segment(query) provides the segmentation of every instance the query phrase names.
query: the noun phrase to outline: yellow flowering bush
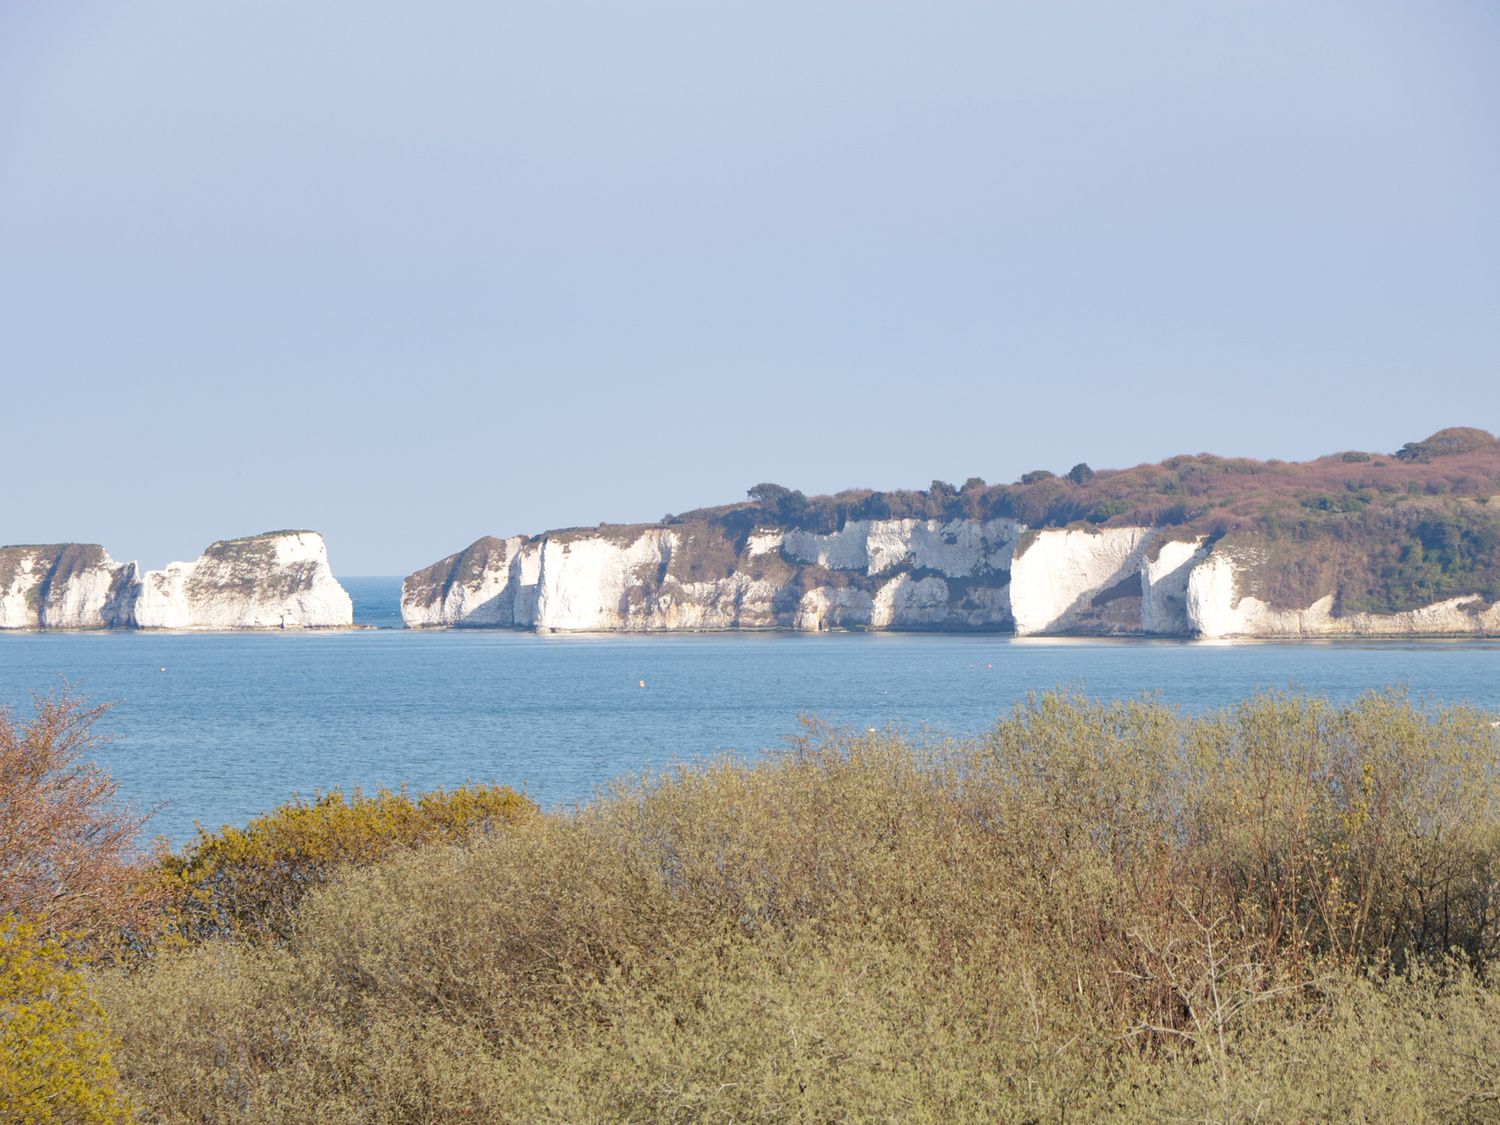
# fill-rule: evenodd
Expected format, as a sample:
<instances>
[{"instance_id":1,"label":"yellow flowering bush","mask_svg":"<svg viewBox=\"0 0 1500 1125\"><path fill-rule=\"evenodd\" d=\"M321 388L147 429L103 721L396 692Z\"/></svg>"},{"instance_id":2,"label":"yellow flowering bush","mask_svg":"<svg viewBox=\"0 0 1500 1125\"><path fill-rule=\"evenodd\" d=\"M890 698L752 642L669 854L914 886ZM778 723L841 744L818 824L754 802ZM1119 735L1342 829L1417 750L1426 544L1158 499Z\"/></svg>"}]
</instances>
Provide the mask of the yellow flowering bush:
<instances>
[{"instance_id":1,"label":"yellow flowering bush","mask_svg":"<svg viewBox=\"0 0 1500 1125\"><path fill-rule=\"evenodd\" d=\"M438 789L414 798L402 791L381 790L370 796L357 789L348 797L336 790L309 800L296 799L240 828L226 826L217 832L203 831L182 853L161 856L159 872L172 886L178 905L174 925L189 940L217 936L283 937L298 904L308 891L327 882L339 867L369 865L397 852L428 844L460 844L488 835L533 813L533 802L507 787L468 784L450 791Z\"/></svg>"},{"instance_id":2,"label":"yellow flowering bush","mask_svg":"<svg viewBox=\"0 0 1500 1125\"><path fill-rule=\"evenodd\" d=\"M0 1110L7 1125L95 1125L130 1121L129 1106L117 1091L119 1077L111 1055L113 1042L100 1007L82 975L71 968L60 942L40 937L36 924L9 914L0 924Z\"/></svg>"}]
</instances>

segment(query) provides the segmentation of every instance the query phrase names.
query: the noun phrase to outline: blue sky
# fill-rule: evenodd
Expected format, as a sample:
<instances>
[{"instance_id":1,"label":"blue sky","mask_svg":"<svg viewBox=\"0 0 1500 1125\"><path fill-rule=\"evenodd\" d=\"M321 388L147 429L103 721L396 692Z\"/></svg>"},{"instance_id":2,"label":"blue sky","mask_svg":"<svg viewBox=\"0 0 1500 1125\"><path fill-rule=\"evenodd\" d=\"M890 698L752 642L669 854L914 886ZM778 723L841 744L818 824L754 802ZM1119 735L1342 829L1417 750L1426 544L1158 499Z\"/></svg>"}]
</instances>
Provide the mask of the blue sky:
<instances>
[{"instance_id":1,"label":"blue sky","mask_svg":"<svg viewBox=\"0 0 1500 1125\"><path fill-rule=\"evenodd\" d=\"M323 530L340 573L405 573L487 534L639 519L732 499L767 478L810 492L1016 477L1027 469L1120 466L1196 451L1299 459L1343 448L1391 449L1451 423L1500 429L1500 12L1491 2L888 3L882 2L389 3L318 2L0 4L0 542L91 540L148 565L192 556L211 539L294 525Z\"/></svg>"}]
</instances>

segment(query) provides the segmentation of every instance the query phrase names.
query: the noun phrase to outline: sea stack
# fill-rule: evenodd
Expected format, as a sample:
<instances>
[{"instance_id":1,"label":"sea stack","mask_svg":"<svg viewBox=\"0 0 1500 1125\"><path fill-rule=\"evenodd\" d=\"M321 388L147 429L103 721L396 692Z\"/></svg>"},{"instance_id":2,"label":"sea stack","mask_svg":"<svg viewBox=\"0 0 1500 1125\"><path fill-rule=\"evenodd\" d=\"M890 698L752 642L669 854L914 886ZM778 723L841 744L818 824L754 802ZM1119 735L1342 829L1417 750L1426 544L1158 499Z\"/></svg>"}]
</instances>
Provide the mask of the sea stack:
<instances>
[{"instance_id":1,"label":"sea stack","mask_svg":"<svg viewBox=\"0 0 1500 1125\"><path fill-rule=\"evenodd\" d=\"M87 544L0 547L0 629L96 629L115 628L225 630L347 627L353 624L352 600L330 571L324 538L312 531L279 531L212 543L195 562L177 562L141 575L136 563L115 563L101 545Z\"/></svg>"},{"instance_id":2,"label":"sea stack","mask_svg":"<svg viewBox=\"0 0 1500 1125\"><path fill-rule=\"evenodd\" d=\"M0 547L0 629L101 629L123 624L129 618L139 582L136 563L116 563L100 545L71 543L51 545L21 545Z\"/></svg>"},{"instance_id":3,"label":"sea stack","mask_svg":"<svg viewBox=\"0 0 1500 1125\"><path fill-rule=\"evenodd\" d=\"M350 626L353 622L352 601L331 572L323 536L311 531L280 531L212 543L195 562L177 562L143 575L130 624L142 629L193 629L216 630L311 628Z\"/></svg>"}]
</instances>

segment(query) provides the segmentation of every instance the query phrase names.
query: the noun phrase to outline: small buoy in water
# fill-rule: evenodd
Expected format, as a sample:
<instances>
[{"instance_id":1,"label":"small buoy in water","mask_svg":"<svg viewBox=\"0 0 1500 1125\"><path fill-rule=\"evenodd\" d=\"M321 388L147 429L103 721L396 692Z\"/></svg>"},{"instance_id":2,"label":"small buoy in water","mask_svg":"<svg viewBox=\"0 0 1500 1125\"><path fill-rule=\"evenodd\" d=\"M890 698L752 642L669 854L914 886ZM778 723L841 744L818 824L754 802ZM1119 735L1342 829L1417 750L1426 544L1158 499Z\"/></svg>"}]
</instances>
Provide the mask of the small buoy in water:
<instances>
[{"instance_id":1,"label":"small buoy in water","mask_svg":"<svg viewBox=\"0 0 1500 1125\"><path fill-rule=\"evenodd\" d=\"M643 678L639 682L639 688L646 688L646 682Z\"/></svg>"},{"instance_id":2,"label":"small buoy in water","mask_svg":"<svg viewBox=\"0 0 1500 1125\"><path fill-rule=\"evenodd\" d=\"M988 663L986 668L991 670L993 669L993 665L992 663Z\"/></svg>"}]
</instances>

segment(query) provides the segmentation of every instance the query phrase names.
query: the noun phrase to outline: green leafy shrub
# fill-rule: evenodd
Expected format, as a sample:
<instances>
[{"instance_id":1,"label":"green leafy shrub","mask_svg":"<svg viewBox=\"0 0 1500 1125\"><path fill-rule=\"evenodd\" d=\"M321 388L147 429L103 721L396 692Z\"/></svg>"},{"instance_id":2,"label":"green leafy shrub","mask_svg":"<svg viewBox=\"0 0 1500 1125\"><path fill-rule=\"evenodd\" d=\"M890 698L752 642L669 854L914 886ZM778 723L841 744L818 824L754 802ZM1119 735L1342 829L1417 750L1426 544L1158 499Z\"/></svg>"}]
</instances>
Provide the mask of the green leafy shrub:
<instances>
[{"instance_id":1,"label":"green leafy shrub","mask_svg":"<svg viewBox=\"0 0 1500 1125\"><path fill-rule=\"evenodd\" d=\"M754 486L747 491L748 498L759 507L767 520L784 525L795 525L806 512L808 503L806 496L799 490L795 490L770 482L764 482Z\"/></svg>"},{"instance_id":2,"label":"green leafy shrub","mask_svg":"<svg viewBox=\"0 0 1500 1125\"><path fill-rule=\"evenodd\" d=\"M1096 475L1093 469L1086 463L1080 462L1072 467L1067 474L1068 479L1079 485L1085 485L1092 481Z\"/></svg>"}]
</instances>

